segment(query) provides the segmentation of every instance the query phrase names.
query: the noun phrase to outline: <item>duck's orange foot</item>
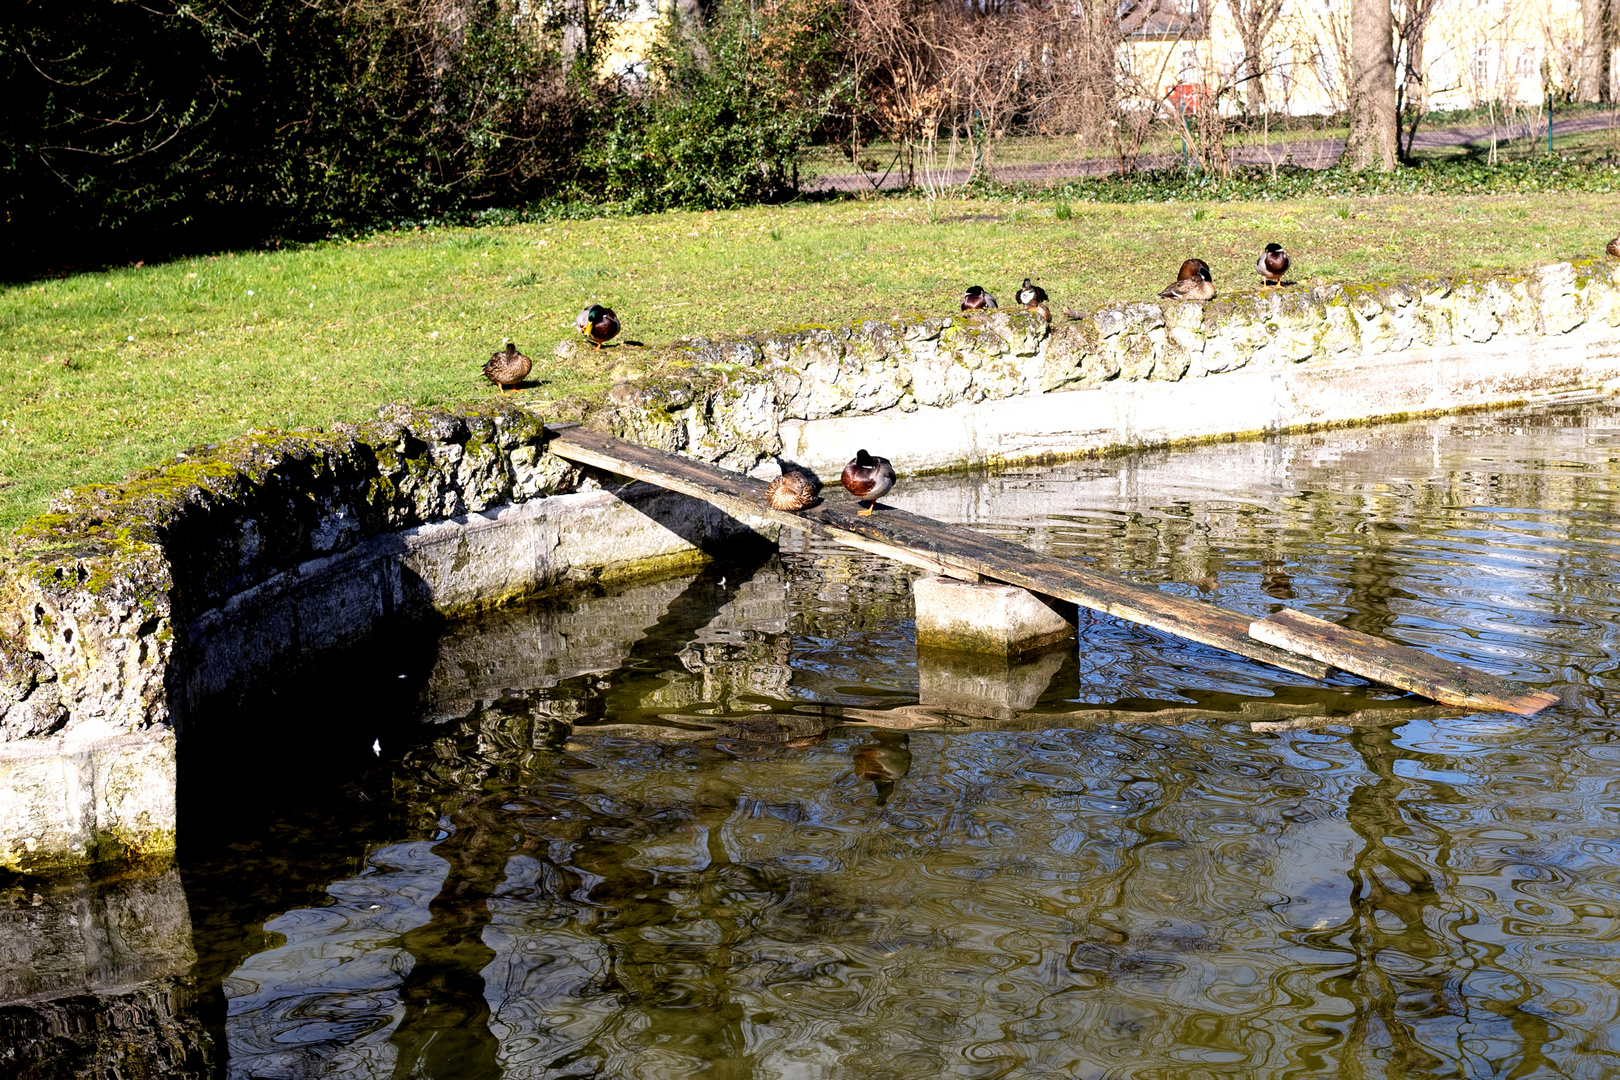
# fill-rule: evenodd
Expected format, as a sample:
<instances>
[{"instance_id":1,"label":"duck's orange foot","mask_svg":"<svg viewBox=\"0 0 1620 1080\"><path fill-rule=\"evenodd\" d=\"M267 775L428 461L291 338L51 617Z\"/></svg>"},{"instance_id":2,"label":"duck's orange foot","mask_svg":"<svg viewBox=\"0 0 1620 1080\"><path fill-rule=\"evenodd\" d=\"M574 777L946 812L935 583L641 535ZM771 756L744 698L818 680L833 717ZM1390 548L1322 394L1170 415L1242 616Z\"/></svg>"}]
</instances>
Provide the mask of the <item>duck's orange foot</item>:
<instances>
[{"instance_id":1,"label":"duck's orange foot","mask_svg":"<svg viewBox=\"0 0 1620 1080\"><path fill-rule=\"evenodd\" d=\"M857 510L857 514L860 516L871 516L876 508L876 503L874 503Z\"/></svg>"}]
</instances>

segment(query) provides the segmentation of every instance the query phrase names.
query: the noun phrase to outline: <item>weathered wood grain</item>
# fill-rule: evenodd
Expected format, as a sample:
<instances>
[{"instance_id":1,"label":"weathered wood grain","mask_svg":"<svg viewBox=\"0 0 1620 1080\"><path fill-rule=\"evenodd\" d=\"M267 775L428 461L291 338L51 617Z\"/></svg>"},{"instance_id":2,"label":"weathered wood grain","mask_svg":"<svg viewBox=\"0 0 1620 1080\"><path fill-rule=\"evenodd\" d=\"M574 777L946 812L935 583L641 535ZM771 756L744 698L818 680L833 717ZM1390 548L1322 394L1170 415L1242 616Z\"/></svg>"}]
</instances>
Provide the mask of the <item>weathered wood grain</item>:
<instances>
[{"instance_id":1,"label":"weathered wood grain","mask_svg":"<svg viewBox=\"0 0 1620 1080\"><path fill-rule=\"evenodd\" d=\"M1235 653L1278 668L1320 679L1329 673L1326 664L1254 641L1248 634L1248 618L1214 606L1088 570L1075 562L1050 556L983 534L884 506L871 516L859 516L853 508L829 506L813 511L825 525L900 547L979 573L982 577L1011 584L1149 627L1171 635Z\"/></svg>"},{"instance_id":2,"label":"weathered wood grain","mask_svg":"<svg viewBox=\"0 0 1620 1080\"><path fill-rule=\"evenodd\" d=\"M1555 696L1444 659L1416 649L1339 626L1291 609L1286 609L1251 624L1249 632L1256 640L1307 655L1370 680L1404 689L1442 703L1468 708L1531 715L1560 700Z\"/></svg>"}]
</instances>

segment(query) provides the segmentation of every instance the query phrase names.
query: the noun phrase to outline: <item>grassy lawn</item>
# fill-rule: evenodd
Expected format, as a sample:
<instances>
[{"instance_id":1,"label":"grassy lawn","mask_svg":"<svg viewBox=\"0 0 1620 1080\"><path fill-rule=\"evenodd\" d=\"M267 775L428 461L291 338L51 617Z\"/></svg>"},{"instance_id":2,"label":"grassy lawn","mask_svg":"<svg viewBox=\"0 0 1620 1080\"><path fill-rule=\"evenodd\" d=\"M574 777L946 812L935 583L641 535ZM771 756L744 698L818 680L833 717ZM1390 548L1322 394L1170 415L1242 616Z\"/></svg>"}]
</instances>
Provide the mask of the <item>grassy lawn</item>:
<instances>
[{"instance_id":1,"label":"grassy lawn","mask_svg":"<svg viewBox=\"0 0 1620 1080\"><path fill-rule=\"evenodd\" d=\"M1076 206L1060 221L1050 203L993 201L928 203L912 197L492 228L398 232L279 251L225 254L9 286L0 291L0 532L39 512L62 487L121 476L197 443L223 439L252 426L308 426L371 415L380 402L445 403L495 394L477 375L484 359L510 335L535 359L540 386L523 393L539 400L600 388L635 350L615 347L564 366L552 356L557 342L574 339L572 317L593 298L618 309L626 338L661 344L682 335L713 335L953 309L962 287L980 283L1006 299L1026 274L1044 285L1060 305L1151 298L1189 254L1208 259L1223 293L1252 288L1254 254L1270 239L1288 247L1300 279L1357 282L1598 254L1614 232L1611 196L1567 195Z\"/></svg>"}]
</instances>

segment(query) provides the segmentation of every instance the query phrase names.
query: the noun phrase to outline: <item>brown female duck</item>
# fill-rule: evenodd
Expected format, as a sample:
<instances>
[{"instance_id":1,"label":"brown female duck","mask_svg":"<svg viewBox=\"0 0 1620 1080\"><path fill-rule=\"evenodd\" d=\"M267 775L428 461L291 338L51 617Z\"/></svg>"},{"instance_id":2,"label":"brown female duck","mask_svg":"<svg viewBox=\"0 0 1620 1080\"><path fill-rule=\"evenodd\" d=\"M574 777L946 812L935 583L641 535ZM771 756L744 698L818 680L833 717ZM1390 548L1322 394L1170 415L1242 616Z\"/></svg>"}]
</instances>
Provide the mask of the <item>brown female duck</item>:
<instances>
[{"instance_id":1,"label":"brown female duck","mask_svg":"<svg viewBox=\"0 0 1620 1080\"><path fill-rule=\"evenodd\" d=\"M1213 299L1215 295L1211 272L1207 263L1200 259L1192 258L1183 263L1178 274L1177 280L1158 294L1161 298L1201 301L1207 301Z\"/></svg>"},{"instance_id":2,"label":"brown female duck","mask_svg":"<svg viewBox=\"0 0 1620 1080\"><path fill-rule=\"evenodd\" d=\"M870 455L864 448L845 467L841 476L841 484L862 503L862 508L857 511L861 516L871 515L879 499L892 489L895 479L895 472L891 463L885 458Z\"/></svg>"},{"instance_id":3,"label":"brown female duck","mask_svg":"<svg viewBox=\"0 0 1620 1080\"><path fill-rule=\"evenodd\" d=\"M813 476L799 470L788 470L771 482L767 490L768 499L772 509L795 512L805 509L817 502L820 484Z\"/></svg>"},{"instance_id":4,"label":"brown female duck","mask_svg":"<svg viewBox=\"0 0 1620 1080\"><path fill-rule=\"evenodd\" d=\"M516 390L520 382L529 375L532 368L532 360L517 350L515 343L508 341L503 350L492 353L490 359L482 368L482 376L502 389L503 394L509 389Z\"/></svg>"}]
</instances>

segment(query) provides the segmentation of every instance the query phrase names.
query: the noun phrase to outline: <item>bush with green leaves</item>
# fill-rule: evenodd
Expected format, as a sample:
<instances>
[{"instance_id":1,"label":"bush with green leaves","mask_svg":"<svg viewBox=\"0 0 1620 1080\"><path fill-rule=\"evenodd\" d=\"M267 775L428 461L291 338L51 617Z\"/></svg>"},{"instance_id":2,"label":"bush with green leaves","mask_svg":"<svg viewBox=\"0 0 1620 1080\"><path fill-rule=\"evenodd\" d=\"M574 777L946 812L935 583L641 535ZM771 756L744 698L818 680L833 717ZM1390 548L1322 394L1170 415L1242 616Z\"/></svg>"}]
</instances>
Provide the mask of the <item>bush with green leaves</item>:
<instances>
[{"instance_id":1,"label":"bush with green leaves","mask_svg":"<svg viewBox=\"0 0 1620 1080\"><path fill-rule=\"evenodd\" d=\"M796 163L826 111L826 96L809 95L771 59L748 11L717 11L701 38L684 35L673 21L668 23L649 59L650 76L646 83L614 101L584 149L584 160L603 198L636 212L671 208L727 208L770 199L796 187Z\"/></svg>"},{"instance_id":2,"label":"bush with green leaves","mask_svg":"<svg viewBox=\"0 0 1620 1080\"><path fill-rule=\"evenodd\" d=\"M165 243L218 248L424 219L464 218L484 207L618 202L626 208L727 207L771 197L791 185L798 155L818 121L817 102L764 45L753 18L716 11L703 35L666 34L645 82L597 78L585 63L569 64L510 0L460 0L429 6L413 0L127 0L22 0L0 7L0 64L8 105L0 114L0 206L8 265L85 263L100 258L157 254Z\"/></svg>"}]
</instances>

